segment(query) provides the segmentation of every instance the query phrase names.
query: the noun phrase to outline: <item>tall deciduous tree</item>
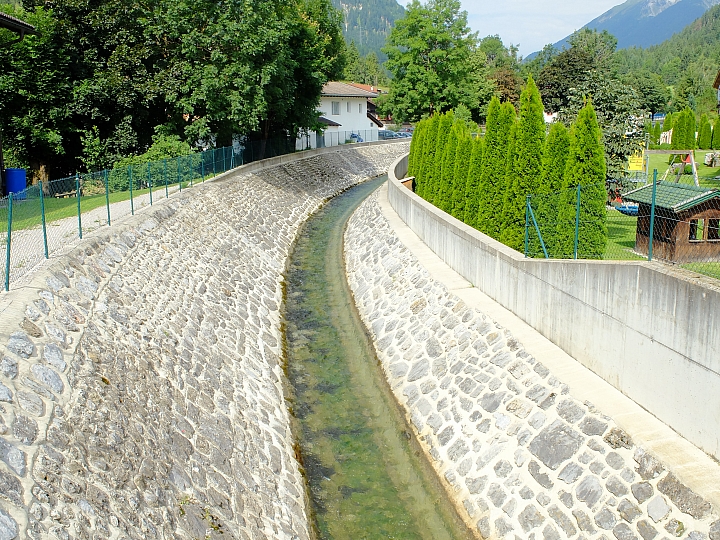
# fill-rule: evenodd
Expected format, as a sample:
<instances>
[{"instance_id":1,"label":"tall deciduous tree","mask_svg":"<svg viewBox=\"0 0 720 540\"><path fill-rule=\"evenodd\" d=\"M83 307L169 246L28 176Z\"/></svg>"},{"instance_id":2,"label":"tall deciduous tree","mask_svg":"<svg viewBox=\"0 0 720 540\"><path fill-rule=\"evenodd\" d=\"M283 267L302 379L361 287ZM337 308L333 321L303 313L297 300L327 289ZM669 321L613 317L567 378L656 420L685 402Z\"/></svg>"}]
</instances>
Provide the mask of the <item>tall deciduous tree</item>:
<instances>
[{"instance_id":1,"label":"tall deciduous tree","mask_svg":"<svg viewBox=\"0 0 720 540\"><path fill-rule=\"evenodd\" d=\"M472 151L465 189L465 205L463 222L477 229L478 209L483 161L484 147L484 139L478 136L473 141Z\"/></svg>"},{"instance_id":2,"label":"tall deciduous tree","mask_svg":"<svg viewBox=\"0 0 720 540\"><path fill-rule=\"evenodd\" d=\"M389 56L386 66L393 76L387 105L396 120L416 120L425 115L448 110L462 103L471 108L475 108L478 93L477 82L473 75L473 64L472 59L476 41L475 35L471 34L467 22L467 13L460 10L460 0L430 0L424 5L418 0L413 0L408 4L405 17L396 21L383 51Z\"/></svg>"},{"instance_id":3,"label":"tall deciduous tree","mask_svg":"<svg viewBox=\"0 0 720 540\"><path fill-rule=\"evenodd\" d=\"M539 192L539 182L542 171L542 160L545 143L545 133L544 110L539 92L531 75L529 75L526 87L521 93L519 119L516 131L514 152L509 158L509 171L507 189L504 195L502 220L503 228L500 238L502 242L516 250L521 250L524 242L526 196Z\"/></svg>"},{"instance_id":4,"label":"tall deciduous tree","mask_svg":"<svg viewBox=\"0 0 720 540\"><path fill-rule=\"evenodd\" d=\"M516 112L512 104L508 102L501 104L497 98L493 98L488 109L488 114L486 126L485 146L479 190L477 219L476 228L494 238L499 238L500 228L498 215L502 208L503 200L508 149L507 148L511 127L515 121Z\"/></svg>"},{"instance_id":5,"label":"tall deciduous tree","mask_svg":"<svg viewBox=\"0 0 720 540\"><path fill-rule=\"evenodd\" d=\"M564 258L573 258L574 248L576 213L577 189L581 185L581 201L579 217L578 258L599 259L603 257L607 239L606 208L607 193L605 186L606 168L600 128L591 101L579 111L576 121L571 128L569 154L566 166L563 186L558 209L556 239L557 256Z\"/></svg>"}]
</instances>

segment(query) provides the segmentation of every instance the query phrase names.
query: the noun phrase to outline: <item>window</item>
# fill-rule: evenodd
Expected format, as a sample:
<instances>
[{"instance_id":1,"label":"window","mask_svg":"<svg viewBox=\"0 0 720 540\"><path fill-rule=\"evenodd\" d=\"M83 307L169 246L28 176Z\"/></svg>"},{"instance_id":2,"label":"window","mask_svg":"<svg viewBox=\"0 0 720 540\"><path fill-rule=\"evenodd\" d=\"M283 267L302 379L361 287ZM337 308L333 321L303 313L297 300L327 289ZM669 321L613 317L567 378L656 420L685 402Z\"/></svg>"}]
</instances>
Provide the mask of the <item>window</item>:
<instances>
[{"instance_id":1,"label":"window","mask_svg":"<svg viewBox=\"0 0 720 540\"><path fill-rule=\"evenodd\" d=\"M689 234L689 241L702 241L705 225L705 219L690 219Z\"/></svg>"},{"instance_id":2,"label":"window","mask_svg":"<svg viewBox=\"0 0 720 540\"><path fill-rule=\"evenodd\" d=\"M707 240L720 240L720 219L708 219L708 229Z\"/></svg>"},{"instance_id":3,"label":"window","mask_svg":"<svg viewBox=\"0 0 720 540\"><path fill-rule=\"evenodd\" d=\"M351 103L348 101L346 105L346 109L348 113L351 113Z\"/></svg>"},{"instance_id":4,"label":"window","mask_svg":"<svg viewBox=\"0 0 720 540\"><path fill-rule=\"evenodd\" d=\"M361 102L359 105L358 103L358 111L361 115L363 112L363 106Z\"/></svg>"},{"instance_id":5,"label":"window","mask_svg":"<svg viewBox=\"0 0 720 540\"><path fill-rule=\"evenodd\" d=\"M332 104L332 115L340 115L340 102L337 102L333 101Z\"/></svg>"}]
</instances>

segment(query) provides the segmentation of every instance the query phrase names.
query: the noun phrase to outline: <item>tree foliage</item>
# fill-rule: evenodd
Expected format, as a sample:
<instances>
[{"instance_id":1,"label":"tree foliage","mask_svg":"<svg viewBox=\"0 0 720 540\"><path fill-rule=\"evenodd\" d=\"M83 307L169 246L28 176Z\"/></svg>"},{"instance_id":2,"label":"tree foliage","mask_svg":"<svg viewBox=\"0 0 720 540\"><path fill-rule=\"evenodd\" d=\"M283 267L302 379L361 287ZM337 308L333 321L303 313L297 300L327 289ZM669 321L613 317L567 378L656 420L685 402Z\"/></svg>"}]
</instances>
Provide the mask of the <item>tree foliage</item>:
<instances>
[{"instance_id":1,"label":"tree foliage","mask_svg":"<svg viewBox=\"0 0 720 540\"><path fill-rule=\"evenodd\" d=\"M712 137L712 129L710 123L706 114L703 114L700 121L698 130L697 145L698 148L707 150L711 149Z\"/></svg>"},{"instance_id":2,"label":"tree foliage","mask_svg":"<svg viewBox=\"0 0 720 540\"><path fill-rule=\"evenodd\" d=\"M547 249L552 257L557 253L556 238L556 230L558 209L557 200L557 194L561 193L564 187L564 177L570 144L570 137L567 129L563 123L557 121L551 125L546 142L542 162L542 171L536 195L533 199L533 207Z\"/></svg>"},{"instance_id":3,"label":"tree foliage","mask_svg":"<svg viewBox=\"0 0 720 540\"><path fill-rule=\"evenodd\" d=\"M467 13L460 10L460 0L430 0L424 5L418 0L413 0L408 4L405 17L396 21L395 25L383 50L388 55L387 68L393 76L387 106L397 121L416 121L425 115L449 110L462 103L470 109L477 108L479 98L487 94L487 81L482 72L477 71L483 67L476 54L476 36L470 32L467 22Z\"/></svg>"},{"instance_id":4,"label":"tree foliage","mask_svg":"<svg viewBox=\"0 0 720 540\"><path fill-rule=\"evenodd\" d=\"M455 166L453 176L452 206L450 214L463 221L465 214L467 177L469 171L473 148L473 140L469 130L464 122L460 122L458 129L458 144L455 159Z\"/></svg>"},{"instance_id":5,"label":"tree foliage","mask_svg":"<svg viewBox=\"0 0 720 540\"><path fill-rule=\"evenodd\" d=\"M521 96L519 117L515 135L513 152L508 156L508 169L507 182L503 204L501 241L516 250L520 250L524 243L526 196L539 192L539 182L542 171L542 160L545 143L545 133L544 110L540 95L531 74Z\"/></svg>"},{"instance_id":6,"label":"tree foliage","mask_svg":"<svg viewBox=\"0 0 720 540\"><path fill-rule=\"evenodd\" d=\"M598 121L592 103L588 102L579 112L576 120L571 127L569 153L565 169L563 187L558 208L555 242L558 258L573 258L576 215L577 187L581 186L581 202L579 220L578 258L602 259L607 241L606 207L607 195L605 184L606 173L605 158Z\"/></svg>"},{"instance_id":7,"label":"tree foliage","mask_svg":"<svg viewBox=\"0 0 720 540\"><path fill-rule=\"evenodd\" d=\"M497 239L500 233L501 229L498 217L502 210L508 150L508 141L512 127L515 121L516 113L512 104L508 102L501 104L497 98L493 98L489 107L486 128L484 157L479 189L477 227L481 231Z\"/></svg>"},{"instance_id":8,"label":"tree foliage","mask_svg":"<svg viewBox=\"0 0 720 540\"><path fill-rule=\"evenodd\" d=\"M465 189L465 202L463 222L477 229L478 208L481 186L480 182L482 173L484 148L484 139L480 137L473 139L472 150L466 182Z\"/></svg>"},{"instance_id":9,"label":"tree foliage","mask_svg":"<svg viewBox=\"0 0 720 540\"><path fill-rule=\"evenodd\" d=\"M44 2L27 0L26 11L11 7L3 9L36 25L41 36L30 36L12 47L0 48L0 60L4 73L0 80L0 113L6 142L13 146L12 151L38 169L52 164L54 174L68 174L88 163L101 164L97 155L100 150L107 156L104 166L123 156L142 153L150 147L156 134L177 136L191 145L228 145L236 134L259 139L294 136L300 128L315 127L320 93L323 83L342 74L345 46L340 32L340 16L326 0L231 0L216 2L205 0L159 0L153 4L103 0L87 3L65 0L52 1L52 12L45 11Z\"/></svg>"}]
</instances>

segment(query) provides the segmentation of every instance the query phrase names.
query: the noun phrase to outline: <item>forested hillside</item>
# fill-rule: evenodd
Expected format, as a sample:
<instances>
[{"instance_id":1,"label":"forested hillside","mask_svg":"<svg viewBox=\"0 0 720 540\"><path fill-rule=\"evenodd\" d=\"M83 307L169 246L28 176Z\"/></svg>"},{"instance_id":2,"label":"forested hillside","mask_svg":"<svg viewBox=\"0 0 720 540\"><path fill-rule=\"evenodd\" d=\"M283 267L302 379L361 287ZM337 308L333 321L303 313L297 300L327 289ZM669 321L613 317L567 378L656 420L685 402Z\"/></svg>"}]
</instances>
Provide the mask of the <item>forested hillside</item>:
<instances>
[{"instance_id":1,"label":"forested hillside","mask_svg":"<svg viewBox=\"0 0 720 540\"><path fill-rule=\"evenodd\" d=\"M405 10L396 0L332 0L332 4L343 14L343 34L348 44L352 42L356 44L360 56L365 56L373 51L382 63L387 57L381 50L394 24L395 20L404 16Z\"/></svg>"},{"instance_id":2,"label":"forested hillside","mask_svg":"<svg viewBox=\"0 0 720 540\"><path fill-rule=\"evenodd\" d=\"M664 83L672 88L672 105L675 110L681 110L687 105L698 113L714 111L717 103L715 91L711 87L720 66L720 6L715 6L678 34L658 45L646 49L632 48L617 51L616 56L619 71L630 78L649 72L660 75Z\"/></svg>"}]
</instances>

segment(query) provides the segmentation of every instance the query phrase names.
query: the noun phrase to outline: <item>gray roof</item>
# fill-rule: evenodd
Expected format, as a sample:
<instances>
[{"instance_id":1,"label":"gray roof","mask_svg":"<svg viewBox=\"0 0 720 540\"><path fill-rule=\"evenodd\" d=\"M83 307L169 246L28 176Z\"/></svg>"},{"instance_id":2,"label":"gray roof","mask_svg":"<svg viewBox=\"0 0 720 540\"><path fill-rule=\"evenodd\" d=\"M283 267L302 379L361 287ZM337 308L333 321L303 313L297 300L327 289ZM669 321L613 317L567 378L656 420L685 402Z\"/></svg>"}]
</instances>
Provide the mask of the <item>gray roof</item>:
<instances>
[{"instance_id":1,"label":"gray roof","mask_svg":"<svg viewBox=\"0 0 720 540\"><path fill-rule=\"evenodd\" d=\"M377 97L378 93L367 91L345 83L337 82L329 82L322 88L322 95L328 97L359 97L372 98Z\"/></svg>"},{"instance_id":2,"label":"gray roof","mask_svg":"<svg viewBox=\"0 0 720 540\"><path fill-rule=\"evenodd\" d=\"M720 192L714 188L698 187L692 185L661 182L657 184L656 197L656 207L667 209L676 212L685 211L706 201L715 198L720 197ZM650 184L626 193L622 198L626 200L650 205L652 201L652 185Z\"/></svg>"},{"instance_id":3,"label":"gray roof","mask_svg":"<svg viewBox=\"0 0 720 540\"><path fill-rule=\"evenodd\" d=\"M35 27L15 17L0 12L0 28L6 28L22 36L26 34L37 35L38 33L35 28Z\"/></svg>"}]
</instances>

